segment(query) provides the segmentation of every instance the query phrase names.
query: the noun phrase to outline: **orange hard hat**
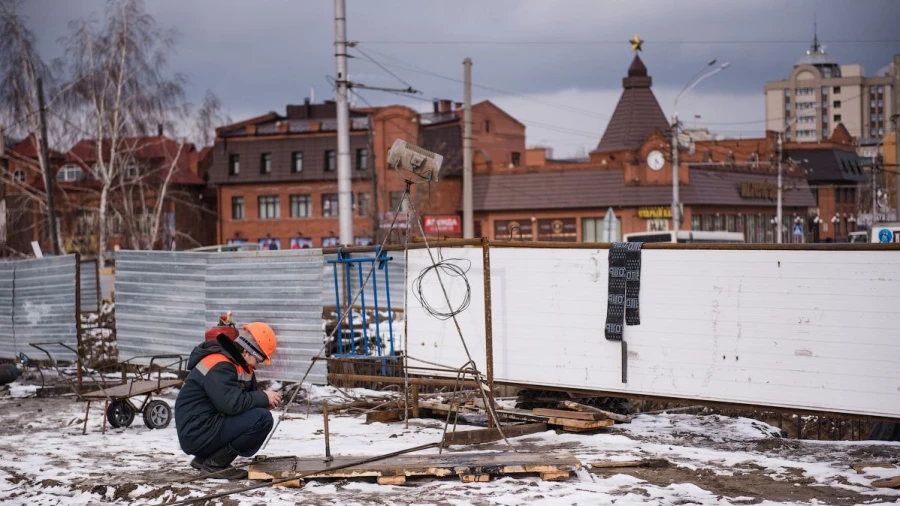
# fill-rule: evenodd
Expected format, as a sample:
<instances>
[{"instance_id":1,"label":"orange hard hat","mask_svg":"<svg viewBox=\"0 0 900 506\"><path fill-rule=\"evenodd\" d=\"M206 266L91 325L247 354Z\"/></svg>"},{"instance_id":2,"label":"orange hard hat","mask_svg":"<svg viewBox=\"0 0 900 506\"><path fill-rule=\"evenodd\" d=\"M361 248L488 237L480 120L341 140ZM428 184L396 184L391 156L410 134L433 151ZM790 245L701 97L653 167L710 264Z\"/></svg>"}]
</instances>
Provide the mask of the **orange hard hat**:
<instances>
[{"instance_id":1,"label":"orange hard hat","mask_svg":"<svg viewBox=\"0 0 900 506\"><path fill-rule=\"evenodd\" d=\"M271 362L271 358L274 354L277 346L277 341L276 336L272 328L267 324L260 322L253 322L243 326L243 330L252 337L252 341L243 334L235 341L259 360L264 362L268 366Z\"/></svg>"}]
</instances>

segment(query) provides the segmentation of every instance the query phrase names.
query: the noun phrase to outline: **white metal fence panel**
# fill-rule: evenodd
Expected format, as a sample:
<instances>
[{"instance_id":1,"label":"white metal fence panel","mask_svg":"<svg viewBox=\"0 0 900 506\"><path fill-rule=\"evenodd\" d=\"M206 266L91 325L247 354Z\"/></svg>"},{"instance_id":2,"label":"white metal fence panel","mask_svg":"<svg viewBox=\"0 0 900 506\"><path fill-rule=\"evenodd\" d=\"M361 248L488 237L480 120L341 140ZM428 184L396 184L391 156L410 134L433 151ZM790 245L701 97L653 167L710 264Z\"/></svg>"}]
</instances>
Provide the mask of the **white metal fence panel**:
<instances>
[{"instance_id":1,"label":"white metal fence panel","mask_svg":"<svg viewBox=\"0 0 900 506\"><path fill-rule=\"evenodd\" d=\"M287 380L300 380L309 366L311 360L323 350L323 324L322 317L323 293L321 280L323 257L320 249L304 249L257 252L209 253L206 277L206 322L210 327L215 324L219 315L230 310L234 311L237 324L261 321L271 325L278 339L278 349L271 365L258 370L260 378ZM326 383L326 367L324 361L318 361L313 367L306 381L321 384Z\"/></svg>"},{"instance_id":2,"label":"white metal fence panel","mask_svg":"<svg viewBox=\"0 0 900 506\"><path fill-rule=\"evenodd\" d=\"M170 354L188 355L195 346L203 341L206 327L205 316L205 302L207 253L188 252L137 251L118 251L116 263L116 330L120 361L139 356ZM136 361L142 363L148 363L150 358Z\"/></svg>"},{"instance_id":3,"label":"white metal fence panel","mask_svg":"<svg viewBox=\"0 0 900 506\"><path fill-rule=\"evenodd\" d=\"M15 337L13 323L13 297L15 262L0 262L0 358L15 358L16 352Z\"/></svg>"},{"instance_id":4,"label":"white metal fence panel","mask_svg":"<svg viewBox=\"0 0 900 506\"><path fill-rule=\"evenodd\" d=\"M627 384L622 382L620 343L605 340L608 250L491 248L491 267L494 371L497 380L534 385L547 385L629 394L638 394L900 418L900 283L900 255L895 251L859 251L643 250L639 326L625 326L624 337L628 344ZM433 319L411 301L409 319L411 355L454 366L464 357L452 322ZM483 304L474 288L482 284L474 268L469 280L473 288L471 308L459 316L470 350L484 350ZM411 251L411 273L428 265L427 252ZM475 262L481 251L461 251L453 256L468 255ZM483 353L475 359L480 370L485 371ZM429 293L436 288L427 280Z\"/></svg>"},{"instance_id":5,"label":"white metal fence panel","mask_svg":"<svg viewBox=\"0 0 900 506\"><path fill-rule=\"evenodd\" d=\"M15 337L15 350L33 356L38 352L28 344L46 342L63 342L73 348L77 347L76 289L76 255L66 255L54 257L16 261L14 269L13 326ZM62 348L53 348L53 359L75 360L75 355L67 351L55 351Z\"/></svg>"}]
</instances>

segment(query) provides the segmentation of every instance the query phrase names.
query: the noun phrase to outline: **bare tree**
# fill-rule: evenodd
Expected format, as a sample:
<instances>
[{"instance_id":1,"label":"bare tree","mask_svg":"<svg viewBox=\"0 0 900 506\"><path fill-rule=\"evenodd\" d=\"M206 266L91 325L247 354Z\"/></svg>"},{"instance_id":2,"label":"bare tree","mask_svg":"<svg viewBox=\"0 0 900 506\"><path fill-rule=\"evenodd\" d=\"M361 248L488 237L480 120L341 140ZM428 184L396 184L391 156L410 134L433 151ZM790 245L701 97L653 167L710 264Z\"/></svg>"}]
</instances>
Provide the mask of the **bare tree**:
<instances>
[{"instance_id":1,"label":"bare tree","mask_svg":"<svg viewBox=\"0 0 900 506\"><path fill-rule=\"evenodd\" d=\"M53 66L47 64L42 60L35 47L37 39L26 23L27 19L19 14L21 0L0 0L0 113L0 117L9 118L10 123L3 125L11 135L23 137L31 134L36 148L43 142L40 122L37 80L42 80L49 99L45 108L59 107L59 93L56 76L61 72L61 63L57 60ZM34 205L46 214L48 207L45 191L21 191L22 198L16 201L29 209ZM41 149L36 149L37 164L43 178L45 188L54 183L49 169L50 161L46 159ZM48 219L46 224L49 231L60 237L59 223L50 224ZM0 177L14 185L13 175L4 170ZM11 209L10 212L26 212L26 209ZM50 135L58 130L50 129ZM48 138L47 143L53 144L52 140Z\"/></svg>"},{"instance_id":2,"label":"bare tree","mask_svg":"<svg viewBox=\"0 0 900 506\"><path fill-rule=\"evenodd\" d=\"M107 218L111 202L111 190L123 181L125 168L133 154L129 139L147 135L160 125L166 125L170 131L176 122L185 115L186 107L183 88L184 76L166 74L167 55L175 48L176 32L158 27L153 17L147 14L141 0L109 0L105 25L98 27L88 19L70 22L70 34L62 39L70 65L72 84L72 105L84 116L82 129L95 143L95 162L87 169L100 184L98 215L99 227L98 258L105 258L109 235Z\"/></svg>"},{"instance_id":3,"label":"bare tree","mask_svg":"<svg viewBox=\"0 0 900 506\"><path fill-rule=\"evenodd\" d=\"M207 90L203 102L196 112L194 122L194 127L197 143L201 147L213 144L215 139L215 128L232 123L232 118L223 111L223 102L211 90Z\"/></svg>"}]
</instances>

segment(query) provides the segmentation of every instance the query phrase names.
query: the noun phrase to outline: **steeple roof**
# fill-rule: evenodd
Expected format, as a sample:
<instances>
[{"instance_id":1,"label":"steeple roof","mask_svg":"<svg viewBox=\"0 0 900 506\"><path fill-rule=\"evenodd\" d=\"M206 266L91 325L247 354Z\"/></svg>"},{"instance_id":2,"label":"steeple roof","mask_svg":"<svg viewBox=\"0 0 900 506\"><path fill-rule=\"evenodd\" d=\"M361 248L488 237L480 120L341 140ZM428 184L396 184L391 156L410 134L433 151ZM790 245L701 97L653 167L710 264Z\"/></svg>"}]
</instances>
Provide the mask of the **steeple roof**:
<instances>
[{"instance_id":1,"label":"steeple roof","mask_svg":"<svg viewBox=\"0 0 900 506\"><path fill-rule=\"evenodd\" d=\"M660 130L665 131L669 129L669 124L658 102L651 89L652 81L642 60L636 55L628 70L628 76L623 79L623 91L615 110L599 143L594 152L599 153L637 149L655 131Z\"/></svg>"}]
</instances>

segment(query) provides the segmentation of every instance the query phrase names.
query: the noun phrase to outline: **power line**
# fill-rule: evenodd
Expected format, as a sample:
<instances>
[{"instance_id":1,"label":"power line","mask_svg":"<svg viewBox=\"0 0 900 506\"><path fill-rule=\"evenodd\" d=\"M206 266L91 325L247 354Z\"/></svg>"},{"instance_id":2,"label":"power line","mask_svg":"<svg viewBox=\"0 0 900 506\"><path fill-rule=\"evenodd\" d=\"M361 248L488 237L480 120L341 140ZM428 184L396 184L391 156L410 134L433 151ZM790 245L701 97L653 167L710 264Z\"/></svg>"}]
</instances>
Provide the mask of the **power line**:
<instances>
[{"instance_id":1,"label":"power line","mask_svg":"<svg viewBox=\"0 0 900 506\"><path fill-rule=\"evenodd\" d=\"M621 40L527 40L523 39L517 40L508 40L372 40L356 41L357 44L382 45L532 45L622 45L627 41ZM669 40L643 41L647 45L695 45L699 44L708 45L716 44L729 45L740 45L757 44L766 45L789 44L809 44L809 40L760 40ZM831 44L876 44L899 43L900 39L835 39L821 42Z\"/></svg>"},{"instance_id":2,"label":"power line","mask_svg":"<svg viewBox=\"0 0 900 506\"><path fill-rule=\"evenodd\" d=\"M472 83L473 87L511 96L543 105L560 109L593 117L604 118L610 118L610 115L587 110L574 107L533 98L523 94L488 86ZM370 51L383 57L399 63L399 65L395 65L385 64L385 65L415 73L423 74L458 83L464 84L463 80L434 72L393 57L379 51L369 48Z\"/></svg>"},{"instance_id":3,"label":"power line","mask_svg":"<svg viewBox=\"0 0 900 506\"><path fill-rule=\"evenodd\" d=\"M392 76L410 89L414 88L410 84L398 76L393 72L377 61L359 48L358 47L352 46L357 51L370 61Z\"/></svg>"}]
</instances>

